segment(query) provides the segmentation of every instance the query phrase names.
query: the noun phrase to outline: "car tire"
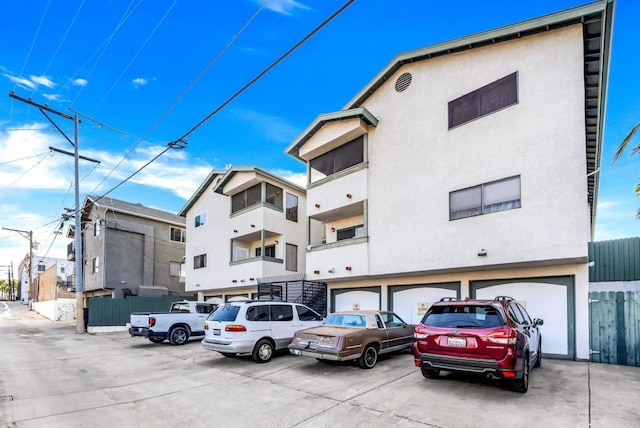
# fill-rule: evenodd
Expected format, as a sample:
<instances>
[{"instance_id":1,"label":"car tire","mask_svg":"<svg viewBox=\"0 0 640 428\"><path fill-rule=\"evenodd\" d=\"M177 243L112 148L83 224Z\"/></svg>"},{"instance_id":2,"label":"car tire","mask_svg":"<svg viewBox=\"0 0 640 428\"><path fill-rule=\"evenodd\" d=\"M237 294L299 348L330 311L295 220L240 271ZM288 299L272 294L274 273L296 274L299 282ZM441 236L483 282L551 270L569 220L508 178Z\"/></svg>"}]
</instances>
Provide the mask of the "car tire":
<instances>
[{"instance_id":1,"label":"car tire","mask_svg":"<svg viewBox=\"0 0 640 428\"><path fill-rule=\"evenodd\" d=\"M540 339L539 343L537 356L536 361L534 365L534 368L540 368L541 366L542 359L541 350L541 341Z\"/></svg>"},{"instance_id":2,"label":"car tire","mask_svg":"<svg viewBox=\"0 0 640 428\"><path fill-rule=\"evenodd\" d=\"M153 343L158 344L163 343L165 339L161 338L149 338L149 340Z\"/></svg>"},{"instance_id":3,"label":"car tire","mask_svg":"<svg viewBox=\"0 0 640 428\"><path fill-rule=\"evenodd\" d=\"M252 353L252 357L255 362L260 363L265 363L269 362L272 358L274 353L274 346L270 341L266 339L262 339L256 344Z\"/></svg>"},{"instance_id":4,"label":"car tire","mask_svg":"<svg viewBox=\"0 0 640 428\"><path fill-rule=\"evenodd\" d=\"M511 386L513 391L522 393L526 393L528 389L529 377L529 356L530 355L526 354L523 360L523 371L522 378L513 380Z\"/></svg>"},{"instance_id":5,"label":"car tire","mask_svg":"<svg viewBox=\"0 0 640 428\"><path fill-rule=\"evenodd\" d=\"M364 349L361 356L358 360L359 366L363 369L369 369L373 368L376 364L378 360L378 351L376 346L372 345L367 345Z\"/></svg>"},{"instance_id":6,"label":"car tire","mask_svg":"<svg viewBox=\"0 0 640 428\"><path fill-rule=\"evenodd\" d=\"M423 367L421 367L421 371L423 376L426 378L434 379L439 377L439 371L434 369L430 369Z\"/></svg>"},{"instance_id":7,"label":"car tire","mask_svg":"<svg viewBox=\"0 0 640 428\"><path fill-rule=\"evenodd\" d=\"M171 344L175 346L184 345L188 340L190 335L188 329L184 327L174 327L169 333L169 340Z\"/></svg>"}]
</instances>

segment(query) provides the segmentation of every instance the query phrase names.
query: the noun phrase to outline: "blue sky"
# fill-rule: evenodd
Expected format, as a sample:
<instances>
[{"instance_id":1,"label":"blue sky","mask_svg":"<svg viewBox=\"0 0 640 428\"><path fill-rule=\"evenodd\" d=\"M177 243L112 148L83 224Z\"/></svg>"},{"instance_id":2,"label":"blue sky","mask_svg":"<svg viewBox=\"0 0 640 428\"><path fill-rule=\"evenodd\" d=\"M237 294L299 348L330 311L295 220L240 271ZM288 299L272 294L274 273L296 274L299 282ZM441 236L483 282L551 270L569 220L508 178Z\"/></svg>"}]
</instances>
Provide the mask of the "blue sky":
<instances>
[{"instance_id":1,"label":"blue sky","mask_svg":"<svg viewBox=\"0 0 640 428\"><path fill-rule=\"evenodd\" d=\"M87 1L79 0L25 0L2 2L0 66L0 226L33 231L41 255L66 258L66 237L54 235L64 207L74 207L73 158L48 152L49 145L71 151L72 147L37 109L8 97L9 91L68 114L70 108L99 122L83 119L79 129L80 154L102 161L99 166L81 161L81 196L106 193L166 147L167 143L183 135L343 4L343 0L223 0L217 1L139 0ZM177 213L213 167L256 165L301 183L305 166L282 153L318 114L339 110L399 53L552 13L587 3L579 0L406 1L358 0L269 73L189 136L186 150L168 152L108 196ZM640 1L618 0L616 4L596 236L596 241L640 235L640 221L633 219L640 203L634 196L640 161L626 155L612 167L610 161L620 140L640 119L637 41L639 36ZM0 230L0 265L14 264L14 269L28 251L28 242L16 233ZM74 135L71 121L55 119L67 134Z\"/></svg>"}]
</instances>

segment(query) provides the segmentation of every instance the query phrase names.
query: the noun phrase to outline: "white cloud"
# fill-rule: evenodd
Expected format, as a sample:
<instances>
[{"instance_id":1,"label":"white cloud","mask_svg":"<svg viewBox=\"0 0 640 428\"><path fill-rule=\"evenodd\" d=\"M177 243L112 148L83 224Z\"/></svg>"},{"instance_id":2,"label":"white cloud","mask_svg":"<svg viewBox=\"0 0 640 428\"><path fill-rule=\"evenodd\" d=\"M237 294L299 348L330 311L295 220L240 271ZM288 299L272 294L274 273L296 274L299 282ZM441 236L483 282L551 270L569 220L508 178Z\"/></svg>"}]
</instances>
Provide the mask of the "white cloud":
<instances>
[{"instance_id":1,"label":"white cloud","mask_svg":"<svg viewBox=\"0 0 640 428\"><path fill-rule=\"evenodd\" d=\"M248 126L253 128L260 133L266 138L272 140L282 143L290 143L296 137L299 132L298 128L283 118L278 116L250 110L235 109L232 114L242 121L243 126Z\"/></svg>"},{"instance_id":2,"label":"white cloud","mask_svg":"<svg viewBox=\"0 0 640 428\"><path fill-rule=\"evenodd\" d=\"M47 100L52 101L60 101L63 99L61 95L57 94L43 94L43 95Z\"/></svg>"},{"instance_id":3,"label":"white cloud","mask_svg":"<svg viewBox=\"0 0 640 428\"><path fill-rule=\"evenodd\" d=\"M73 79L72 84L75 86L79 86L84 87L88 85L88 81L85 79L79 78L74 80Z\"/></svg>"},{"instance_id":4,"label":"white cloud","mask_svg":"<svg viewBox=\"0 0 640 428\"><path fill-rule=\"evenodd\" d=\"M41 76L31 75L30 77L31 81L38 85L41 85L49 88L53 88L57 85L46 76Z\"/></svg>"},{"instance_id":5,"label":"white cloud","mask_svg":"<svg viewBox=\"0 0 640 428\"><path fill-rule=\"evenodd\" d=\"M274 173L283 178L306 189L307 179L307 174L303 172L303 173L294 172L287 170L275 170Z\"/></svg>"},{"instance_id":6,"label":"white cloud","mask_svg":"<svg viewBox=\"0 0 640 428\"><path fill-rule=\"evenodd\" d=\"M144 86L148 84L148 80L144 78L139 77L134 79L133 79L132 83L133 83L135 88L137 88L141 86Z\"/></svg>"},{"instance_id":7,"label":"white cloud","mask_svg":"<svg viewBox=\"0 0 640 428\"><path fill-rule=\"evenodd\" d=\"M36 85L36 84L29 80L21 77L13 76L8 74L4 74L4 76L8 78L10 81L23 88L28 89L35 89Z\"/></svg>"},{"instance_id":8,"label":"white cloud","mask_svg":"<svg viewBox=\"0 0 640 428\"><path fill-rule=\"evenodd\" d=\"M265 8L274 12L289 16L293 15L296 10L310 10L309 7L297 1L293 0L271 0L266 4ZM261 0L257 0L256 3L261 4L264 2Z\"/></svg>"}]
</instances>

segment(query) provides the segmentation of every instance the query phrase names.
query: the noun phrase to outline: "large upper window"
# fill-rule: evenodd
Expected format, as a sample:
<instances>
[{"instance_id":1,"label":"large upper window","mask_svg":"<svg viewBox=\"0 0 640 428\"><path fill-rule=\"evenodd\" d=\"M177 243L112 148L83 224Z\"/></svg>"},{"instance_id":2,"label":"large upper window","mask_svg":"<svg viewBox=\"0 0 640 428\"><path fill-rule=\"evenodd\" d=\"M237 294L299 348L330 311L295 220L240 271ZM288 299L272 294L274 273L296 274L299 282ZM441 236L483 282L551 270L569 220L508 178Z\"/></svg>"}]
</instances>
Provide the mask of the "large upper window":
<instances>
[{"instance_id":1,"label":"large upper window","mask_svg":"<svg viewBox=\"0 0 640 428\"><path fill-rule=\"evenodd\" d=\"M336 148L311 160L310 167L314 170L325 176L329 176L352 166L362 163L364 160L363 147L365 138L361 136L350 142Z\"/></svg>"},{"instance_id":2,"label":"large upper window","mask_svg":"<svg viewBox=\"0 0 640 428\"><path fill-rule=\"evenodd\" d=\"M341 229L337 230L336 237L337 241L359 237L364 236L364 225L359 225Z\"/></svg>"},{"instance_id":3,"label":"large upper window","mask_svg":"<svg viewBox=\"0 0 640 428\"><path fill-rule=\"evenodd\" d=\"M177 242L185 242L186 231L183 229L179 228L171 227L170 234L171 232L171 240Z\"/></svg>"},{"instance_id":4,"label":"large upper window","mask_svg":"<svg viewBox=\"0 0 640 428\"><path fill-rule=\"evenodd\" d=\"M207 222L207 212L204 212L199 215L195 217L195 227L199 227L205 225Z\"/></svg>"},{"instance_id":5,"label":"large upper window","mask_svg":"<svg viewBox=\"0 0 640 428\"><path fill-rule=\"evenodd\" d=\"M245 208L255 205L261 202L261 183L255 185L232 196L232 213L234 213ZM282 196L280 196L280 208L282 205Z\"/></svg>"},{"instance_id":6,"label":"large upper window","mask_svg":"<svg viewBox=\"0 0 640 428\"><path fill-rule=\"evenodd\" d=\"M517 103L518 101L518 92L517 71L509 75L452 101L448 102L448 127L450 129Z\"/></svg>"},{"instance_id":7,"label":"large upper window","mask_svg":"<svg viewBox=\"0 0 640 428\"><path fill-rule=\"evenodd\" d=\"M286 219L291 221L298 222L298 196L288 193L286 195Z\"/></svg>"},{"instance_id":8,"label":"large upper window","mask_svg":"<svg viewBox=\"0 0 640 428\"><path fill-rule=\"evenodd\" d=\"M200 255L194 256L194 269L197 269L206 267L206 254L204 254Z\"/></svg>"},{"instance_id":9,"label":"large upper window","mask_svg":"<svg viewBox=\"0 0 640 428\"><path fill-rule=\"evenodd\" d=\"M265 248L265 256L275 258L276 249L275 244L271 244L273 245L267 245L263 248ZM255 255L256 257L260 257L262 253L262 251L261 247L257 247L255 250Z\"/></svg>"},{"instance_id":10,"label":"large upper window","mask_svg":"<svg viewBox=\"0 0 640 428\"><path fill-rule=\"evenodd\" d=\"M283 189L269 183L265 183L266 185L266 191L265 202L272 205L282 209L283 205Z\"/></svg>"},{"instance_id":11,"label":"large upper window","mask_svg":"<svg viewBox=\"0 0 640 428\"><path fill-rule=\"evenodd\" d=\"M520 176L516 176L456 191L450 193L450 220L452 220L516 208L520 208L521 204L521 199Z\"/></svg>"}]
</instances>

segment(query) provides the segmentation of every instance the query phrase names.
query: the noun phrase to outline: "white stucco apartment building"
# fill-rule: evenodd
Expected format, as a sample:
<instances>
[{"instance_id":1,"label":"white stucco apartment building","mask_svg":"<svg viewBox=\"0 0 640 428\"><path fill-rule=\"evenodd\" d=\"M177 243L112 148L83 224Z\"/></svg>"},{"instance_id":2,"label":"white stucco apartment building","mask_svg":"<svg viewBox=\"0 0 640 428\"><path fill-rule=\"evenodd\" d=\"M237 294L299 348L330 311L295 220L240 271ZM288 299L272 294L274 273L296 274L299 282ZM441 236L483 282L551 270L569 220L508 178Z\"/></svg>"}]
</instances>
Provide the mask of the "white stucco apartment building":
<instances>
[{"instance_id":1,"label":"white stucco apartment building","mask_svg":"<svg viewBox=\"0 0 640 428\"><path fill-rule=\"evenodd\" d=\"M198 292L199 297L207 300L216 299L223 301L255 297L258 283L285 277L303 277L305 265L306 223L305 189L260 168L254 167L233 167L226 170L213 170L178 214L186 217L186 228L187 240L185 262L183 266L186 278L185 288L189 292Z\"/></svg>"},{"instance_id":2,"label":"white stucco apartment building","mask_svg":"<svg viewBox=\"0 0 640 428\"><path fill-rule=\"evenodd\" d=\"M308 178L306 210L308 232L319 226L321 233L307 233L306 279L329 283L329 310L388 308L395 311L408 322L418 323L429 305L445 296L493 299L497 295L509 295L523 303L532 316L544 319L542 352L548 356L571 359L589 359L588 294L588 242L592 239L595 220L613 7L612 1L601 1L536 19L399 55L340 111L321 115L286 149L286 153L307 164Z\"/></svg>"}]
</instances>

